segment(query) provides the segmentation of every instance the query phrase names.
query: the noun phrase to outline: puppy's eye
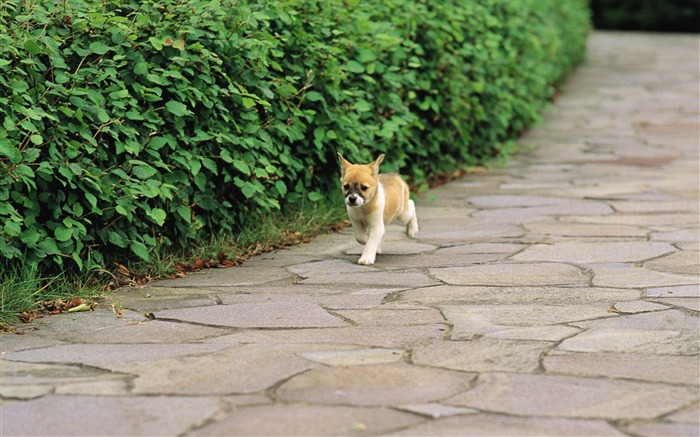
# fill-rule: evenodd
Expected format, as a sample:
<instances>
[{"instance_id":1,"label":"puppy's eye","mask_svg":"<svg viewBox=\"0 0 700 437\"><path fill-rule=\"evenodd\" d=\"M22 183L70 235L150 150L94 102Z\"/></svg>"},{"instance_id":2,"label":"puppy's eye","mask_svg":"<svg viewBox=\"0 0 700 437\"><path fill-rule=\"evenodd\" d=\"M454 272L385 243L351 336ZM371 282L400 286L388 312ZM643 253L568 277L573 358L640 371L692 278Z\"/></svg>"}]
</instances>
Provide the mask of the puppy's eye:
<instances>
[{"instance_id":1,"label":"puppy's eye","mask_svg":"<svg viewBox=\"0 0 700 437\"><path fill-rule=\"evenodd\" d=\"M360 187L361 191L368 191L366 190L370 187L363 185Z\"/></svg>"},{"instance_id":2,"label":"puppy's eye","mask_svg":"<svg viewBox=\"0 0 700 437\"><path fill-rule=\"evenodd\" d=\"M350 187L349 184L344 184L343 187L343 189L347 191L347 189L348 191Z\"/></svg>"}]
</instances>

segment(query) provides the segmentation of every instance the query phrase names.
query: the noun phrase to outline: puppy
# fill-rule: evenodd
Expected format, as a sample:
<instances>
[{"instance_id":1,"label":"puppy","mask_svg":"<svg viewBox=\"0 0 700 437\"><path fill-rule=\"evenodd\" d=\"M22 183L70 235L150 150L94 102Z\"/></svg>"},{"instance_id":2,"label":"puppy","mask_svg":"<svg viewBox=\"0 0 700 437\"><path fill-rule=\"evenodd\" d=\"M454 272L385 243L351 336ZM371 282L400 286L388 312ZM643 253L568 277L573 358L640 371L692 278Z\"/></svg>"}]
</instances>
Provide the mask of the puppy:
<instances>
[{"instance_id":1,"label":"puppy","mask_svg":"<svg viewBox=\"0 0 700 437\"><path fill-rule=\"evenodd\" d=\"M396 174L379 174L379 166L386 155L381 155L372 163L365 165L355 165L349 162L338 152L341 165L341 181L347 212L353 228L355 237L358 242L365 245L361 256L357 263L361 265L374 265L377 253L381 253L381 245L385 231L385 225L395 221L405 225L408 237L414 238L418 231L418 225L414 201L409 198L409 190L407 184Z\"/></svg>"}]
</instances>

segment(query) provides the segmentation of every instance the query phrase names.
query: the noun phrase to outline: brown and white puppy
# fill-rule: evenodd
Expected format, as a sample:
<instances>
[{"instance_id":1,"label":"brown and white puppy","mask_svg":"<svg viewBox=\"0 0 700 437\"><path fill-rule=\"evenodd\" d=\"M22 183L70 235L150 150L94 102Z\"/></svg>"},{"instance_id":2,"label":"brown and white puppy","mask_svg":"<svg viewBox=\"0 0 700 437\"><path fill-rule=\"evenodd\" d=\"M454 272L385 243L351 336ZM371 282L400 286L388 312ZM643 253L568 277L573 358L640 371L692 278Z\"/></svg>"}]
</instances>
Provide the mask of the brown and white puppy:
<instances>
[{"instance_id":1,"label":"brown and white puppy","mask_svg":"<svg viewBox=\"0 0 700 437\"><path fill-rule=\"evenodd\" d=\"M379 166L386 155L381 155L372 163L365 165L355 165L344 159L342 155L338 153L342 172L341 181L347 212L353 228L356 240L361 244L365 244L362 254L357 263L363 265L374 265L377 253L381 253L381 245L385 230L385 225L397 221L406 226L406 233L410 238L414 238L418 231L418 225L414 201L410 199L408 185L396 174L379 174Z\"/></svg>"}]
</instances>

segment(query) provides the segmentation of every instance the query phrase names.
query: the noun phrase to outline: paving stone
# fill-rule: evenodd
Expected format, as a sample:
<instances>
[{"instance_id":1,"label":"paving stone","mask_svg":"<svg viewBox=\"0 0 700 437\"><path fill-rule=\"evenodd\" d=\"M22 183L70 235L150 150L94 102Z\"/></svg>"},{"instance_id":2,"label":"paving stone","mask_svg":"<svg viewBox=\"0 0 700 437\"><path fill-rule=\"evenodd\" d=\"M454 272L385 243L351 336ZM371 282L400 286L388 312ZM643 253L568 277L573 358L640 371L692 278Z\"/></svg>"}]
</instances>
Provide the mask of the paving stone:
<instances>
[{"instance_id":1,"label":"paving stone","mask_svg":"<svg viewBox=\"0 0 700 437\"><path fill-rule=\"evenodd\" d=\"M555 287L506 287L441 285L433 287L418 288L393 294L388 299L400 303L419 303L427 305L464 303L469 304L536 304L553 305L610 303L616 301L637 300L640 296L641 292L637 290L609 288Z\"/></svg>"},{"instance_id":2,"label":"paving stone","mask_svg":"<svg viewBox=\"0 0 700 437\"><path fill-rule=\"evenodd\" d=\"M433 225L428 221L421 223L421 230L419 234L419 239L423 241L431 242L436 242L441 245L450 245L481 242L479 241L491 242L496 238L517 238L521 237L525 234L522 228L514 224L500 224L486 223L481 220L471 220L449 220L451 221L440 220L439 225Z\"/></svg>"},{"instance_id":3,"label":"paving stone","mask_svg":"<svg viewBox=\"0 0 700 437\"><path fill-rule=\"evenodd\" d=\"M421 268L436 267L455 266L490 263L503 260L510 255L506 254L489 253L483 254L447 254L438 252L428 254L412 256L390 257L383 259L382 263L382 267L389 269Z\"/></svg>"},{"instance_id":4,"label":"paving stone","mask_svg":"<svg viewBox=\"0 0 700 437\"><path fill-rule=\"evenodd\" d=\"M460 435L467 436L492 436L496 437L511 436L531 436L535 437L550 436L562 437L567 436L575 437L586 436L616 437L625 435L614 428L603 420L589 420L558 418L526 417L519 417L491 414L479 414L450 417L424 423L393 434L399 436L447 436L451 437Z\"/></svg>"},{"instance_id":5,"label":"paving stone","mask_svg":"<svg viewBox=\"0 0 700 437\"><path fill-rule=\"evenodd\" d=\"M554 285L588 285L589 277L580 269L572 265L559 263L495 263L495 264L440 268L429 268L430 273L437 278L452 285L521 286Z\"/></svg>"},{"instance_id":6,"label":"paving stone","mask_svg":"<svg viewBox=\"0 0 700 437\"><path fill-rule=\"evenodd\" d=\"M141 397L137 396L121 397L81 396L48 396L36 400L0 406L3 419L0 423L0 432L4 435L34 435L49 436L72 435L98 435L109 436L132 435L180 435L196 424L202 424L219 410L219 401L212 397Z\"/></svg>"},{"instance_id":7,"label":"paving stone","mask_svg":"<svg viewBox=\"0 0 700 437\"><path fill-rule=\"evenodd\" d=\"M635 329L626 328L594 328L565 340L558 346L558 350L582 352L603 352L626 353L653 354L694 355L700 352L697 335L670 330Z\"/></svg>"},{"instance_id":8,"label":"paving stone","mask_svg":"<svg viewBox=\"0 0 700 437\"><path fill-rule=\"evenodd\" d=\"M17 361L43 363L72 363L105 368L109 369L115 366L126 365L133 363L211 352L226 348L231 346L224 344L67 344L56 346L8 353L3 355L3 359Z\"/></svg>"},{"instance_id":9,"label":"paving stone","mask_svg":"<svg viewBox=\"0 0 700 437\"><path fill-rule=\"evenodd\" d=\"M700 384L700 368L697 356L685 356L642 354L594 353L557 353L544 356L543 365L548 373L592 377L620 378L679 384L696 385Z\"/></svg>"},{"instance_id":10,"label":"paving stone","mask_svg":"<svg viewBox=\"0 0 700 437\"><path fill-rule=\"evenodd\" d=\"M130 364L121 369L138 376L133 382L133 393L143 394L221 395L228 394L260 392L294 375L319 366L297 355L302 352L318 350L319 346L311 345L280 344L272 345L249 344L236 348L230 348L214 353ZM325 349L332 348L325 345Z\"/></svg>"},{"instance_id":11,"label":"paving stone","mask_svg":"<svg viewBox=\"0 0 700 437\"><path fill-rule=\"evenodd\" d=\"M618 302L613 305L614 309L622 313L636 313L652 311L663 310L668 309L668 307L663 305L656 304L652 302L640 301L628 301L624 302Z\"/></svg>"},{"instance_id":12,"label":"paving stone","mask_svg":"<svg viewBox=\"0 0 700 437\"><path fill-rule=\"evenodd\" d=\"M400 349L357 349L353 350L329 351L319 351L299 353L299 356L311 361L332 366L345 366L377 364L396 362L402 361L405 355L405 351Z\"/></svg>"},{"instance_id":13,"label":"paving stone","mask_svg":"<svg viewBox=\"0 0 700 437\"><path fill-rule=\"evenodd\" d=\"M659 287L681 285L696 285L700 280L697 276L670 274L672 273L659 272L629 265L609 266L603 266L591 266L594 276L592 285L602 287L631 288L640 288Z\"/></svg>"},{"instance_id":14,"label":"paving stone","mask_svg":"<svg viewBox=\"0 0 700 437\"><path fill-rule=\"evenodd\" d=\"M16 397L21 395L21 388L26 386L33 387L46 386L51 393L57 386L68 385L74 385L78 383L92 383L107 384L115 381L121 384L122 389L119 394L125 394L123 382L131 377L126 374L121 374L95 368L73 365L49 364L18 362L3 360L0 363L0 374L2 381L1 389L4 397ZM11 389L13 395L8 394Z\"/></svg>"},{"instance_id":15,"label":"paving stone","mask_svg":"<svg viewBox=\"0 0 700 437\"><path fill-rule=\"evenodd\" d=\"M330 314L318 305L302 302L263 302L259 303L246 303L226 305L218 305L214 307L205 307L160 311L155 314L158 319L172 319L209 325L254 328L297 328L330 327L344 326L346 323L340 319Z\"/></svg>"},{"instance_id":16,"label":"paving stone","mask_svg":"<svg viewBox=\"0 0 700 437\"><path fill-rule=\"evenodd\" d=\"M660 297L664 298L687 297L700 298L700 285L682 285L684 286L660 287L656 287L648 288L645 293L645 297Z\"/></svg>"},{"instance_id":17,"label":"paving stone","mask_svg":"<svg viewBox=\"0 0 700 437\"><path fill-rule=\"evenodd\" d=\"M226 334L226 330L203 326L199 326L165 321L152 320L148 320L143 322L131 324L111 329L97 331L91 334L84 334L80 339L86 343L98 343L102 344L111 343L127 344L130 343L185 343Z\"/></svg>"},{"instance_id":18,"label":"paving stone","mask_svg":"<svg viewBox=\"0 0 700 437\"><path fill-rule=\"evenodd\" d=\"M617 420L652 419L666 413L674 411L698 398L697 388L671 386L662 384L633 382L629 381L531 374L499 373L482 373L478 379L477 385L470 390L447 401L449 404L474 408L484 411L495 412L524 416L613 419Z\"/></svg>"},{"instance_id":19,"label":"paving stone","mask_svg":"<svg viewBox=\"0 0 700 437\"><path fill-rule=\"evenodd\" d=\"M382 244L382 254L387 258L394 258L390 255L400 256L401 255L417 255L431 252L438 248L437 246L418 242L414 240L410 240L406 238L402 241L391 240L386 238ZM364 248L364 246L358 245L357 246L344 252L349 255L361 255ZM362 267L356 264L355 264L357 267Z\"/></svg>"},{"instance_id":20,"label":"paving stone","mask_svg":"<svg viewBox=\"0 0 700 437\"><path fill-rule=\"evenodd\" d=\"M579 329L561 325L548 325L544 326L522 327L504 329L485 333L485 337L500 339L525 340L536 340L557 342L580 332Z\"/></svg>"},{"instance_id":21,"label":"paving stone","mask_svg":"<svg viewBox=\"0 0 700 437\"><path fill-rule=\"evenodd\" d=\"M383 327L392 326L431 325L446 322L440 312L435 309L380 309L358 310L340 310L336 312L343 317L350 320L358 325L363 326Z\"/></svg>"},{"instance_id":22,"label":"paving stone","mask_svg":"<svg viewBox=\"0 0 700 437\"><path fill-rule=\"evenodd\" d=\"M573 325L584 328L613 328L630 329L653 330L672 330L680 332L685 332L699 334L700 324L697 315L691 315L679 310L670 309L665 311L659 311L647 313L624 315L620 317L609 318L598 320L572 322Z\"/></svg>"},{"instance_id":23,"label":"paving stone","mask_svg":"<svg viewBox=\"0 0 700 437\"><path fill-rule=\"evenodd\" d=\"M374 347L408 349L420 344L443 338L449 329L447 324L436 324L432 325L418 325L380 329L370 326L353 326L341 328L324 328L264 330L249 330L208 340L207 342L227 344L242 342L251 342L273 344L284 343L308 343L321 345L328 344L341 344Z\"/></svg>"},{"instance_id":24,"label":"paving stone","mask_svg":"<svg viewBox=\"0 0 700 437\"><path fill-rule=\"evenodd\" d=\"M440 307L444 315L453 326L452 333L452 340L471 339L479 335L516 327L541 326L572 322L603 317L615 317L615 315L608 312L604 306L568 305L487 305L445 305Z\"/></svg>"},{"instance_id":25,"label":"paving stone","mask_svg":"<svg viewBox=\"0 0 700 437\"><path fill-rule=\"evenodd\" d=\"M527 217L535 217L535 221L541 221L541 217L548 216L585 215L591 215L596 216L600 215L613 214L614 210L604 202L585 200L579 200L560 204L528 207L504 208L484 210L473 213L471 216L475 218L486 219L490 219L502 223L506 220L512 220L516 223L519 217L522 220Z\"/></svg>"},{"instance_id":26,"label":"paving stone","mask_svg":"<svg viewBox=\"0 0 700 437\"><path fill-rule=\"evenodd\" d=\"M370 266L361 266L356 263L344 260L335 259L333 260L326 260L294 265L287 268L288 271L305 278L316 275L340 275L353 272L359 272L376 271L377 269Z\"/></svg>"},{"instance_id":27,"label":"paving stone","mask_svg":"<svg viewBox=\"0 0 700 437\"><path fill-rule=\"evenodd\" d=\"M694 311L700 312L700 298L658 298L653 301L667 305L671 305L679 308L683 308Z\"/></svg>"},{"instance_id":28,"label":"paving stone","mask_svg":"<svg viewBox=\"0 0 700 437\"><path fill-rule=\"evenodd\" d=\"M291 274L281 267L233 267L235 268L206 270L190 274L184 278L161 280L150 285L156 287L191 288L208 288L225 287L245 285L263 284L289 278L291 282Z\"/></svg>"},{"instance_id":29,"label":"paving stone","mask_svg":"<svg viewBox=\"0 0 700 437\"><path fill-rule=\"evenodd\" d=\"M558 242L554 244L535 244L511 258L515 260L529 261L571 262L581 264L616 262L636 262L658 257L676 251L675 247L665 243L639 242L597 242L593 243L575 242Z\"/></svg>"},{"instance_id":30,"label":"paving stone","mask_svg":"<svg viewBox=\"0 0 700 437\"><path fill-rule=\"evenodd\" d=\"M700 429L697 424L675 423L643 423L641 424L633 424L627 427L626 430L634 435L653 437L659 436L672 437L684 437L700 435Z\"/></svg>"},{"instance_id":31,"label":"paving stone","mask_svg":"<svg viewBox=\"0 0 700 437\"><path fill-rule=\"evenodd\" d=\"M700 252L694 251L681 251L661 258L646 262L644 265L645 268L656 270L682 274L700 276Z\"/></svg>"},{"instance_id":32,"label":"paving stone","mask_svg":"<svg viewBox=\"0 0 700 437\"><path fill-rule=\"evenodd\" d=\"M293 405L272 405L238 409L221 420L195 431L191 435L210 436L287 436L294 435L317 436L379 435L412 425L422 420L417 416L385 408L361 408L342 406Z\"/></svg>"},{"instance_id":33,"label":"paving stone","mask_svg":"<svg viewBox=\"0 0 700 437\"><path fill-rule=\"evenodd\" d=\"M414 413L436 419L437 418L468 414L473 414L478 413L478 411L470 408L458 407L436 403L426 403L424 404L414 404L400 405L396 407L397 409Z\"/></svg>"},{"instance_id":34,"label":"paving stone","mask_svg":"<svg viewBox=\"0 0 700 437\"><path fill-rule=\"evenodd\" d=\"M389 287L420 286L435 285L439 283L421 272L404 271L400 272L372 271L365 273L352 273L341 275L320 275L299 281L305 285L324 284L361 284L365 287L387 286ZM379 255L375 266L381 266L381 255Z\"/></svg>"},{"instance_id":35,"label":"paving stone","mask_svg":"<svg viewBox=\"0 0 700 437\"><path fill-rule=\"evenodd\" d=\"M691 423L700 426L700 416L697 411L700 411L700 403L696 402L680 410L671 414L666 416L664 419L670 422L683 423Z\"/></svg>"},{"instance_id":36,"label":"paving stone","mask_svg":"<svg viewBox=\"0 0 700 437\"><path fill-rule=\"evenodd\" d=\"M483 338L478 340L439 342L414 349L412 356L413 363L424 366L429 366L471 372L495 371L534 372L539 366L540 355L552 347L552 343L539 341L521 341Z\"/></svg>"},{"instance_id":37,"label":"paving stone","mask_svg":"<svg viewBox=\"0 0 700 437\"><path fill-rule=\"evenodd\" d=\"M551 236L572 237L580 238L585 237L645 238L650 231L640 227L624 225L606 224L593 224L569 222L565 222L549 220L540 222L530 222L525 225L530 234Z\"/></svg>"},{"instance_id":38,"label":"paving stone","mask_svg":"<svg viewBox=\"0 0 700 437\"><path fill-rule=\"evenodd\" d=\"M507 194L505 195L485 195L470 197L468 199L470 203L480 208L502 208L525 207L559 205L570 203L572 201L566 198L550 197L523 195L513 195Z\"/></svg>"},{"instance_id":39,"label":"paving stone","mask_svg":"<svg viewBox=\"0 0 700 437\"><path fill-rule=\"evenodd\" d=\"M383 406L411 403L426 403L446 398L465 390L474 376L473 374L449 371L440 369L423 368L401 363L345 367L326 367L318 368L294 377L282 384L276 391L276 398L285 402L295 402L318 403L330 405Z\"/></svg>"}]
</instances>

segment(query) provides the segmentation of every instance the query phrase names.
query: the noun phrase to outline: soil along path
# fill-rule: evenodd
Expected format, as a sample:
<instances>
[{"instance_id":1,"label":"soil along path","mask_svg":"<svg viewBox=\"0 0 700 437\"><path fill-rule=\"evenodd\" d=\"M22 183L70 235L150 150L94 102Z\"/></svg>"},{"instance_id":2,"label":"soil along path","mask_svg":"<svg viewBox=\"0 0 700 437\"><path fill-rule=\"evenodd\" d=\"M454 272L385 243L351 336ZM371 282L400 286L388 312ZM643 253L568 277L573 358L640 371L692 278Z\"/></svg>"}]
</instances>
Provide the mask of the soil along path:
<instances>
[{"instance_id":1,"label":"soil along path","mask_svg":"<svg viewBox=\"0 0 700 437\"><path fill-rule=\"evenodd\" d=\"M316 238L312 243L252 259L240 268L209 271L118 291L114 297L125 310L121 320L108 309L45 318L23 336L2 334L1 435L699 435L699 371L698 38L694 36L610 33L592 34L589 61L574 74L541 125L522 138L523 150L505 168L486 171L432 190L416 202L422 229L417 240L406 240L399 228L392 228L376 266L365 267L354 264L361 250L348 231Z\"/></svg>"}]
</instances>

